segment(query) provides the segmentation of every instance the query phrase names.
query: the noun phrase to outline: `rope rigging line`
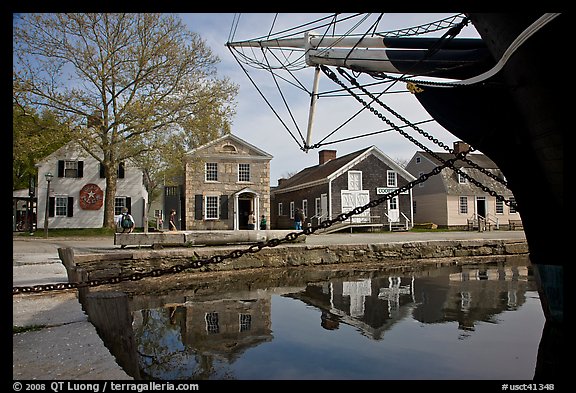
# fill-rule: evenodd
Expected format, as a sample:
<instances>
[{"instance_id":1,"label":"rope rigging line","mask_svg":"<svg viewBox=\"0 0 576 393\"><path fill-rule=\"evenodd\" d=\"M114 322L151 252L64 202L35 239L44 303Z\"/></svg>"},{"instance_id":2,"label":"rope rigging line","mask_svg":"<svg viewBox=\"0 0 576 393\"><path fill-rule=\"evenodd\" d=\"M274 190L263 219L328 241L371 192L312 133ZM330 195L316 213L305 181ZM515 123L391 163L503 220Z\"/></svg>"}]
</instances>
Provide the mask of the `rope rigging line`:
<instances>
[{"instance_id":1,"label":"rope rigging line","mask_svg":"<svg viewBox=\"0 0 576 393\"><path fill-rule=\"evenodd\" d=\"M467 22L467 18L459 14L413 28L381 33L375 31L384 14L380 14L361 35L352 33L370 18L370 14L355 14L338 19L339 13L275 33L272 32L277 21L277 13L267 35L262 37L243 42L253 42L260 43L260 55L256 55L253 44L248 53L243 46L228 46L238 62L256 69L264 69L269 72L296 129L295 131L290 130L285 121L281 119L279 113L273 109L275 115L297 143L300 149L306 152L312 148L327 144L339 143L355 138L340 138L329 142L332 138L354 119L358 117L366 108L362 107L314 144L309 141L304 141L303 134L293 116L279 82L282 81L305 92L310 96L310 92L293 73L309 66L305 62L306 51L299 48L290 48L274 47L274 51L268 45L265 50L260 40L270 40L294 37L298 34L309 31L313 28L324 30L323 34L319 38L318 49L330 31L336 33L336 25L348 21L355 22L346 31L340 38L351 37L361 37L348 53L347 58L364 37L370 34L373 36L392 37L421 34L448 29L435 45L428 49L423 58L417 64L433 54L446 41L446 37L453 38ZM378 93L378 99L384 94L388 94L397 81L383 80L376 83L388 83L387 87ZM323 97L335 97L334 91L316 92L316 99ZM337 40L319 51L322 53L338 45L339 40ZM259 94L264 98L268 106L272 108L271 102L265 98L262 91L258 89ZM373 132L366 132L360 137L378 134L382 130ZM290 80L274 70L288 72ZM276 64L272 63L269 59L269 55L273 56ZM248 70L243 67L244 72L248 75ZM251 82L256 86L255 81L250 77ZM276 54L279 49L281 58ZM295 58L292 54L298 54ZM297 135L303 142L299 141ZM359 20L355 21L360 16Z\"/></svg>"},{"instance_id":2,"label":"rope rigging line","mask_svg":"<svg viewBox=\"0 0 576 393\"><path fill-rule=\"evenodd\" d=\"M237 61L239 65L246 75L250 81L254 86L260 95L284 127L297 144L302 147L297 139L293 134L291 130L288 127L283 120L278 114L274 108L262 92L258 87L247 71L242 65L242 64L234 54L231 49L231 52L234 57Z\"/></svg>"}]
</instances>

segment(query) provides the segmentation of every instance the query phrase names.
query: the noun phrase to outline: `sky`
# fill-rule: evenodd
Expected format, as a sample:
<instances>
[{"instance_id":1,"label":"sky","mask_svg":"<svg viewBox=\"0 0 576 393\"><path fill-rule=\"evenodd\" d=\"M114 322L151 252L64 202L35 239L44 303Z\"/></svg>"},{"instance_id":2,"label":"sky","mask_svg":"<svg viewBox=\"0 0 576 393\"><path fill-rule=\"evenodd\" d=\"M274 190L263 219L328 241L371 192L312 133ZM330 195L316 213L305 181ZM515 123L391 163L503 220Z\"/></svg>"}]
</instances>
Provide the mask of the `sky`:
<instances>
[{"instance_id":1,"label":"sky","mask_svg":"<svg viewBox=\"0 0 576 393\"><path fill-rule=\"evenodd\" d=\"M296 141L306 137L310 103L310 93L313 83L313 67L305 67L293 73L299 81L308 91L291 87L287 82L280 86L281 95L276 86L284 81L272 77L266 70L246 67L250 76L269 101L274 111L270 108L226 45L227 42L245 41L265 36L271 32L280 32L333 14L310 14L306 13L286 14L251 13L245 14L223 13L187 13L179 15L190 30L199 34L220 60L218 67L218 77L227 77L239 86L236 113L233 119L232 130L233 134L273 156L271 163L271 186L276 186L279 178L288 177L307 167L318 165L318 152L323 149L336 150L338 157L373 145L395 161L406 164L415 152L422 149L396 131L392 130L361 138L349 138L391 128L366 109L353 117L361 108L355 99L343 93L338 97L320 97L316 104L311 143L324 142L324 146L306 151L302 150ZM405 92L394 94L385 94L381 98L384 103L411 122L430 120L431 116L423 109L414 96L407 92L403 83L396 88ZM380 32L416 26L436 21L458 13L440 14L405 14L395 13L382 15L375 29ZM420 125L419 127L451 148L457 139L434 121ZM377 14L367 19L352 32L357 35L366 32L381 14ZM339 87L321 73L319 91L330 91ZM459 37L480 37L470 24L463 29ZM418 137L420 142L435 152L444 150L423 137ZM381 108L377 109L397 125L404 125ZM447 31L442 30L431 35L438 37ZM262 59L257 49L252 57ZM417 138L417 133L408 129L408 133ZM358 18L353 18L350 23L358 23ZM274 114L275 110L282 121Z\"/></svg>"}]
</instances>

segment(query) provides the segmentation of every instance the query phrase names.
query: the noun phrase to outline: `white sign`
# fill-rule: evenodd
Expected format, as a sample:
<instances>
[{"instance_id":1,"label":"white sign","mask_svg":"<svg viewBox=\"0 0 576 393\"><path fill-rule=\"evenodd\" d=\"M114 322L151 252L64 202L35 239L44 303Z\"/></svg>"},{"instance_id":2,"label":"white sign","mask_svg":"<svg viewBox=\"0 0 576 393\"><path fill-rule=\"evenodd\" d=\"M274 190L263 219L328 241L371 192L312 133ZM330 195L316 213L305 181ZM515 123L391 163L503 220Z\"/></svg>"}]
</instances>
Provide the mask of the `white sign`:
<instances>
[{"instance_id":1,"label":"white sign","mask_svg":"<svg viewBox=\"0 0 576 393\"><path fill-rule=\"evenodd\" d=\"M376 192L378 195L387 194L397 190L399 188L381 187L377 187L376 190ZM405 191L403 191L399 194L408 194L408 192L406 189Z\"/></svg>"}]
</instances>

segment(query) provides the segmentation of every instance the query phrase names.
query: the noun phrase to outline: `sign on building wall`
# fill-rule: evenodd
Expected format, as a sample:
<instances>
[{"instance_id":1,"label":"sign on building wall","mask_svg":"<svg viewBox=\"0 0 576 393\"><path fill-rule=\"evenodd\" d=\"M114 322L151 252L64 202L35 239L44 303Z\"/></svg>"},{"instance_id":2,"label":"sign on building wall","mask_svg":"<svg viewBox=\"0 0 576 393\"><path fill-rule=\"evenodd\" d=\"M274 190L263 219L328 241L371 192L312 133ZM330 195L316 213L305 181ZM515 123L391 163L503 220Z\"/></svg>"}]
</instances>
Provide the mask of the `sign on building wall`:
<instances>
[{"instance_id":1,"label":"sign on building wall","mask_svg":"<svg viewBox=\"0 0 576 393\"><path fill-rule=\"evenodd\" d=\"M376 193L379 195L387 194L397 190L399 188L383 187L377 187L376 189ZM405 191L403 191L399 194L408 194L408 192L406 189Z\"/></svg>"}]
</instances>

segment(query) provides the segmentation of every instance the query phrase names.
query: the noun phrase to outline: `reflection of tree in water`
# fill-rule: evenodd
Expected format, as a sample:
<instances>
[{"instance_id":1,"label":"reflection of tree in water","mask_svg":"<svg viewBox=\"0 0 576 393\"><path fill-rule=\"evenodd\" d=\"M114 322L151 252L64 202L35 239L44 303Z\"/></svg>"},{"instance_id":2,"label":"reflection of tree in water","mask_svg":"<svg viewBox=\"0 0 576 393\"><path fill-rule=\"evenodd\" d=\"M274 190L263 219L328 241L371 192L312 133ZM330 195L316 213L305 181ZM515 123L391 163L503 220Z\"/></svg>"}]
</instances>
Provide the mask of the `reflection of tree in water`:
<instances>
[{"instance_id":1,"label":"reflection of tree in water","mask_svg":"<svg viewBox=\"0 0 576 393\"><path fill-rule=\"evenodd\" d=\"M185 321L185 309L181 306L137 311L134 316L134 329L142 379L156 380L225 379L233 379L227 367L226 363L215 360L211 355L201 354L191 350L183 344L182 335L182 328Z\"/></svg>"}]
</instances>

